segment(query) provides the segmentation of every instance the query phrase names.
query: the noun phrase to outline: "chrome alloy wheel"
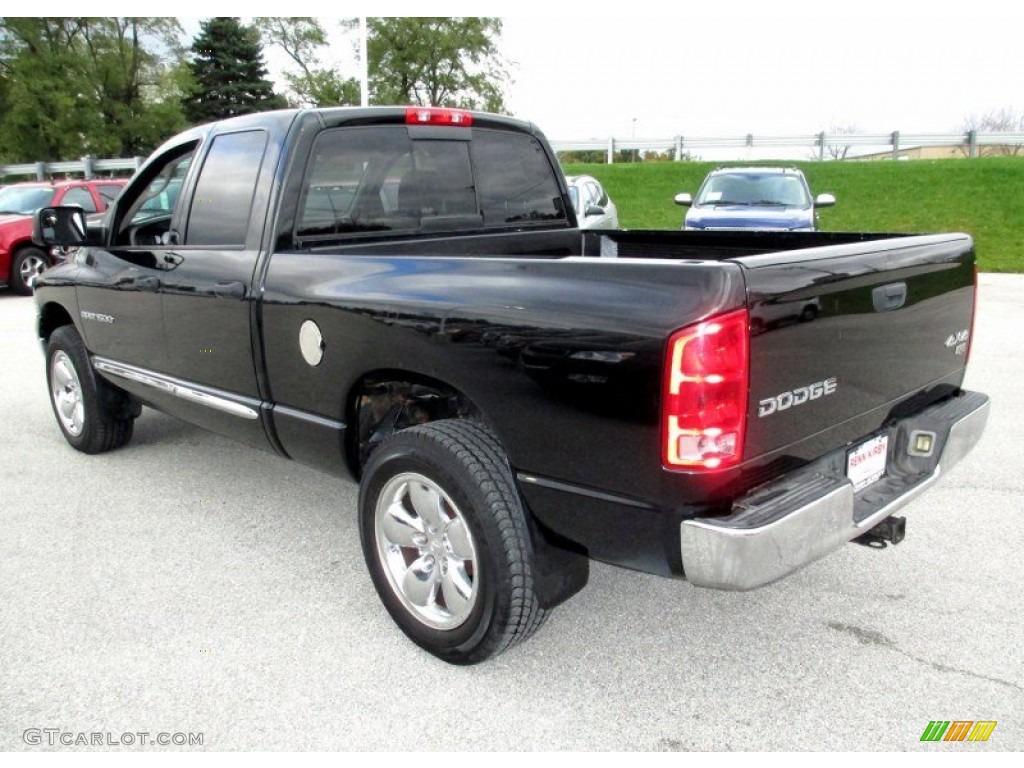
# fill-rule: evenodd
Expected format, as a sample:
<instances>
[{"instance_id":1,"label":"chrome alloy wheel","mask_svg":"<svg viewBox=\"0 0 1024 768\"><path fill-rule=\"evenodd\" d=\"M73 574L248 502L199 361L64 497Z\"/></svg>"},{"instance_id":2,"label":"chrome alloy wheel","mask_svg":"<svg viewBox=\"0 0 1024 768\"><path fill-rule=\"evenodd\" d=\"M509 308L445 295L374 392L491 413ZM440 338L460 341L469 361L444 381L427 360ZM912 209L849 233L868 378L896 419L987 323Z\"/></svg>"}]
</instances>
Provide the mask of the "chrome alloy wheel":
<instances>
[{"instance_id":1,"label":"chrome alloy wheel","mask_svg":"<svg viewBox=\"0 0 1024 768\"><path fill-rule=\"evenodd\" d=\"M64 351L57 351L54 355L51 368L50 383L51 394L57 415L65 431L75 437L79 436L84 428L85 408L79 377L71 359Z\"/></svg>"},{"instance_id":2,"label":"chrome alloy wheel","mask_svg":"<svg viewBox=\"0 0 1024 768\"><path fill-rule=\"evenodd\" d=\"M462 513L443 489L427 477L417 473L401 473L392 478L378 496L375 511L375 534L378 556L391 587L406 609L427 626L440 630L451 630L465 623L475 606L479 592L478 561L472 537Z\"/></svg>"},{"instance_id":3,"label":"chrome alloy wheel","mask_svg":"<svg viewBox=\"0 0 1024 768\"><path fill-rule=\"evenodd\" d=\"M33 287L36 280L45 270L47 265L44 259L38 256L33 255L29 255L23 259L19 267L19 274L23 285L30 288Z\"/></svg>"}]
</instances>

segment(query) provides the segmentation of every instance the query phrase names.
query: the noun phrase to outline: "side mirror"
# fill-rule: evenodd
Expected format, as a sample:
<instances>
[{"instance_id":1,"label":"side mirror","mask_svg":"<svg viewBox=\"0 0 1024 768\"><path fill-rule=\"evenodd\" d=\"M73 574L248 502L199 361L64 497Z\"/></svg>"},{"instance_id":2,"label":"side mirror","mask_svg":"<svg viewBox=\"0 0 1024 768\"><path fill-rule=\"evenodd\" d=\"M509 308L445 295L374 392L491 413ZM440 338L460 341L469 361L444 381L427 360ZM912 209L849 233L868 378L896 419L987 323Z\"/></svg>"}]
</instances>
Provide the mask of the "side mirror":
<instances>
[{"instance_id":1,"label":"side mirror","mask_svg":"<svg viewBox=\"0 0 1024 768\"><path fill-rule=\"evenodd\" d=\"M821 193L815 199L815 206L821 208L835 205L836 199L834 195L829 193Z\"/></svg>"},{"instance_id":2,"label":"side mirror","mask_svg":"<svg viewBox=\"0 0 1024 768\"><path fill-rule=\"evenodd\" d=\"M680 193L675 196L674 199L675 204L682 206L688 206L692 205L693 201L692 195L689 193Z\"/></svg>"},{"instance_id":3,"label":"side mirror","mask_svg":"<svg viewBox=\"0 0 1024 768\"><path fill-rule=\"evenodd\" d=\"M585 213L584 212L585 217L596 216L603 216L606 212L604 208L600 206L595 205L591 205L586 208Z\"/></svg>"},{"instance_id":4,"label":"side mirror","mask_svg":"<svg viewBox=\"0 0 1024 768\"><path fill-rule=\"evenodd\" d=\"M88 241L88 232L84 210L78 206L53 206L39 209L36 213L33 224L33 240L37 245L48 246L75 247L86 245Z\"/></svg>"}]
</instances>

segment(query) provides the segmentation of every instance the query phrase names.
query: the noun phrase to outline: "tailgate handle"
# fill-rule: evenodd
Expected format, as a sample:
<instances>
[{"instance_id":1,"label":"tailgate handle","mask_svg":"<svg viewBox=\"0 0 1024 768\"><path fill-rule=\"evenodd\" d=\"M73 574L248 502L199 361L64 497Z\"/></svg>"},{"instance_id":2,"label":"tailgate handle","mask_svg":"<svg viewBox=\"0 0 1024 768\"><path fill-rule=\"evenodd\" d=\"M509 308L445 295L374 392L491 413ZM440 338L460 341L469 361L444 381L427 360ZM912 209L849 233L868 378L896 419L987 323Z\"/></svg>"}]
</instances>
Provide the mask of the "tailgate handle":
<instances>
[{"instance_id":1,"label":"tailgate handle","mask_svg":"<svg viewBox=\"0 0 1024 768\"><path fill-rule=\"evenodd\" d=\"M907 292L907 287L905 282L899 282L877 287L872 292L873 305L876 312L883 312L898 309L903 306L906 300Z\"/></svg>"}]
</instances>

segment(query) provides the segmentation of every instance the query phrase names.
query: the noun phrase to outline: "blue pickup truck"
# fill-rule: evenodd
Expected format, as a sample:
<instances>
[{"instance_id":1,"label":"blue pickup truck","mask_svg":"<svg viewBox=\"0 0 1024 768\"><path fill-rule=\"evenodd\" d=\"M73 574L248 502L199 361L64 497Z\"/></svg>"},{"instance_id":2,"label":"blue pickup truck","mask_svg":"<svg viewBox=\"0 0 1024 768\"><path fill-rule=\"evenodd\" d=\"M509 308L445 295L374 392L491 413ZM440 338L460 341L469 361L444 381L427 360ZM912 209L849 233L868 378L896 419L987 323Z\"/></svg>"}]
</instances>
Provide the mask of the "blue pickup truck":
<instances>
[{"instance_id":1,"label":"blue pickup truck","mask_svg":"<svg viewBox=\"0 0 1024 768\"><path fill-rule=\"evenodd\" d=\"M705 179L695 199L688 193L679 193L674 199L676 204L689 207L681 229L689 230L816 231L817 209L836 204L834 195L825 193L812 198L805 177L799 169L775 167L729 167L713 170Z\"/></svg>"}]
</instances>

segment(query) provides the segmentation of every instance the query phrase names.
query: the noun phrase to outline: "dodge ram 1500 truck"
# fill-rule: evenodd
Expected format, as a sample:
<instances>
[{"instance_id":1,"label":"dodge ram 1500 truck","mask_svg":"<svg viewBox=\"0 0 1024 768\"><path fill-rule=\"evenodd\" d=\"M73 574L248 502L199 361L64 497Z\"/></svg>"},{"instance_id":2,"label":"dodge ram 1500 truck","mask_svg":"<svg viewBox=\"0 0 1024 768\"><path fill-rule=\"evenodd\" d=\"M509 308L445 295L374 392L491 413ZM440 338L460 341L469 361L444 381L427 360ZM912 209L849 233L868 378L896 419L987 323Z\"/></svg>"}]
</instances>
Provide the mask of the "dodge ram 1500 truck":
<instances>
[{"instance_id":1,"label":"dodge ram 1500 truck","mask_svg":"<svg viewBox=\"0 0 1024 768\"><path fill-rule=\"evenodd\" d=\"M586 584L589 558L724 589L748 589L774 581L851 540L898 541L904 526L892 513L925 490L973 447L987 420L988 397L961 389L971 338L976 282L972 239L965 235L895 236L841 233L580 232L555 156L532 124L487 114L435 108L339 108L248 115L187 131L161 146L130 182L99 229L90 229L75 208L54 206L37 213L38 243L78 248L69 262L43 273L35 290L52 409L68 443L89 454L127 444L143 404L271 452L359 482L358 530L371 578L388 612L412 641L450 663L481 662L531 635L551 609Z\"/></svg>"}]
</instances>

